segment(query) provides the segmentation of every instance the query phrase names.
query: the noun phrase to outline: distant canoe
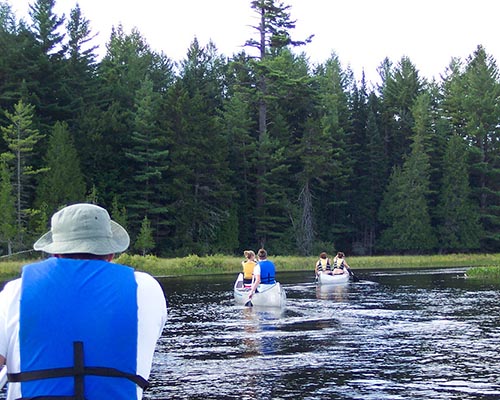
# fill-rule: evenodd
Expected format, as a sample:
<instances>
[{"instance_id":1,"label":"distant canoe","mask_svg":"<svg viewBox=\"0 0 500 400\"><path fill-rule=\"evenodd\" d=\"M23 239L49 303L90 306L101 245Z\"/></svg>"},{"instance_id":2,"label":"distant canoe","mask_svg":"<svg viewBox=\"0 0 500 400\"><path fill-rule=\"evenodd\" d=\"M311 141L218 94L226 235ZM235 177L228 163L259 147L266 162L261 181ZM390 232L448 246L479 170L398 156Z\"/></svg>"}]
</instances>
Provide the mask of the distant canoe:
<instances>
[{"instance_id":1,"label":"distant canoe","mask_svg":"<svg viewBox=\"0 0 500 400\"><path fill-rule=\"evenodd\" d=\"M244 288L243 281L243 275L241 272L237 278L234 285L234 298L236 303L251 306L273 307L277 307L281 308L285 306L286 302L286 294L284 289L278 281L272 285L264 285L265 289L259 292L254 293L251 299L249 299L250 290L248 288Z\"/></svg>"},{"instance_id":2,"label":"distant canoe","mask_svg":"<svg viewBox=\"0 0 500 400\"><path fill-rule=\"evenodd\" d=\"M343 274L330 275L330 274L319 272L317 279L318 284L323 285L341 284L346 283L349 281L350 274L346 267L344 270Z\"/></svg>"}]
</instances>

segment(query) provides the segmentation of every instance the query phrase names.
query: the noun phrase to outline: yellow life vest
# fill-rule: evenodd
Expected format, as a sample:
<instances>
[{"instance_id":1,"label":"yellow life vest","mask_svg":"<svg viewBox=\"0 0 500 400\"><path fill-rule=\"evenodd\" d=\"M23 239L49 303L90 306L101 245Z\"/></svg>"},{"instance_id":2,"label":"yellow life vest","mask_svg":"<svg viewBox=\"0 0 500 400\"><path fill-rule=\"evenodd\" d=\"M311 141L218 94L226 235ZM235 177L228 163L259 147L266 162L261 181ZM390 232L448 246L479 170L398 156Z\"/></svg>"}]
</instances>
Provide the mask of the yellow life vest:
<instances>
[{"instance_id":1,"label":"yellow life vest","mask_svg":"<svg viewBox=\"0 0 500 400\"><path fill-rule=\"evenodd\" d=\"M324 259L320 258L318 262L318 270L321 271L330 271L331 269L330 261L329 258Z\"/></svg>"},{"instance_id":2,"label":"yellow life vest","mask_svg":"<svg viewBox=\"0 0 500 400\"><path fill-rule=\"evenodd\" d=\"M256 262L254 261L248 260L242 262L244 278L246 280L252 280L253 273L254 267L256 264Z\"/></svg>"}]
</instances>

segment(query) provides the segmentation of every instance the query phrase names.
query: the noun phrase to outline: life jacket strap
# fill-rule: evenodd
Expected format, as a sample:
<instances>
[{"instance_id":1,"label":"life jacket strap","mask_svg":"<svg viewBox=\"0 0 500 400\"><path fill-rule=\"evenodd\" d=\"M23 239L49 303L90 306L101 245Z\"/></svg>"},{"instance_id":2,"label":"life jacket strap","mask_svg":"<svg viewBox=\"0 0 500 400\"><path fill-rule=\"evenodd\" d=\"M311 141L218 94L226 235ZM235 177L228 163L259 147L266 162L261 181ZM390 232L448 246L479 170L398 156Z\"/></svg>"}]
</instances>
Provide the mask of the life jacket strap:
<instances>
[{"instance_id":1,"label":"life jacket strap","mask_svg":"<svg viewBox=\"0 0 500 400\"><path fill-rule=\"evenodd\" d=\"M129 379L144 390L149 386L149 382L139 375L127 373L114 368L104 367L85 367L83 353L83 342L74 342L74 367L69 367L44 369L32 371L28 371L17 373L7 373L8 382L20 382L53 378L74 377L75 396L48 396L24 397L16 400L54 399L61 400L85 400L84 395L84 377L87 375L124 378Z\"/></svg>"}]
</instances>

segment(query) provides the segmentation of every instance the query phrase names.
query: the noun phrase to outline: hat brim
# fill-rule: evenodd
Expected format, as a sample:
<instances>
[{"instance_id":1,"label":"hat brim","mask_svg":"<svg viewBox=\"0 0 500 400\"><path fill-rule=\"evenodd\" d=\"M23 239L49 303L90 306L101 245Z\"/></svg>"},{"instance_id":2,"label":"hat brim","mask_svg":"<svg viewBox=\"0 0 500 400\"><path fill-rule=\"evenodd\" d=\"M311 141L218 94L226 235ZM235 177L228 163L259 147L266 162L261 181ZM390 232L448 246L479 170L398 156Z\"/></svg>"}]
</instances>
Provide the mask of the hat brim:
<instances>
[{"instance_id":1,"label":"hat brim","mask_svg":"<svg viewBox=\"0 0 500 400\"><path fill-rule=\"evenodd\" d=\"M51 254L68 254L85 253L99 255L104 255L118 253L125 251L128 247L130 243L130 237L124 228L117 223L110 220L112 237L87 238L75 240L53 242L52 231L47 232L34 243L33 248L38 251L42 251Z\"/></svg>"}]
</instances>

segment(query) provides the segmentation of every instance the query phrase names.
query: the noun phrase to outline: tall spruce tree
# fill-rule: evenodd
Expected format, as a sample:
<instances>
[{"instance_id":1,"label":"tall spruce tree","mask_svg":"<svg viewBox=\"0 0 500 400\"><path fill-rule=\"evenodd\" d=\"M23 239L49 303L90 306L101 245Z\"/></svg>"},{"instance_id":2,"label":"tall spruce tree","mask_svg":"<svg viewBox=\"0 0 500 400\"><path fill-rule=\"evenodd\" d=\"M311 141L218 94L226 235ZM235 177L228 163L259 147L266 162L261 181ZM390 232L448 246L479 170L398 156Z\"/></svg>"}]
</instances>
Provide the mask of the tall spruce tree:
<instances>
[{"instance_id":1,"label":"tall spruce tree","mask_svg":"<svg viewBox=\"0 0 500 400\"><path fill-rule=\"evenodd\" d=\"M427 197L429 193L429 158L424 150L423 139L421 135L415 134L411 148L411 152L406 158L401 171L397 166L394 170L382 203L380 218L388 227L383 231L379 245L385 252L426 253L435 249L437 245L437 240L432 228Z\"/></svg>"},{"instance_id":2,"label":"tall spruce tree","mask_svg":"<svg viewBox=\"0 0 500 400\"><path fill-rule=\"evenodd\" d=\"M230 203L234 193L228 185L229 177L227 138L220 120L223 89L221 85L222 60L212 44L202 48L195 39L188 51L187 57L182 64L181 75L177 82L169 89L167 102L165 106L165 116L170 122L168 135L171 163L167 174L169 185L168 192L170 209L177 210L170 220L172 232L169 236L177 238L175 242L166 244L169 248L183 254L187 251L202 253L211 252L221 226L230 216Z\"/></svg>"},{"instance_id":3,"label":"tall spruce tree","mask_svg":"<svg viewBox=\"0 0 500 400\"><path fill-rule=\"evenodd\" d=\"M49 139L48 150L44 160L48 171L41 175L38 187L36 204L40 207L45 204L48 215L51 215L63 206L78 202L81 202L85 200L86 187L80 165L79 158L68 127L66 123L57 122L54 126L52 133Z\"/></svg>"},{"instance_id":4,"label":"tall spruce tree","mask_svg":"<svg viewBox=\"0 0 500 400\"><path fill-rule=\"evenodd\" d=\"M391 161L391 165L402 165L405 156L409 151L413 129L414 122L411 109L415 100L422 90L426 82L419 75L417 68L408 57L402 57L395 67L391 69L385 77L382 88L382 97L385 140L387 144L387 153Z\"/></svg>"},{"instance_id":5,"label":"tall spruce tree","mask_svg":"<svg viewBox=\"0 0 500 400\"><path fill-rule=\"evenodd\" d=\"M316 194L319 213L316 219L322 222L319 231L321 237L332 241L342 249L347 249L350 245L349 235L351 227L350 217L351 181L353 175L352 162L350 154L348 134L351 130L347 91L348 77L341 67L340 61L336 55L332 55L326 63L317 70L316 77L318 84L318 106L321 111L318 117L323 136L328 138L327 146L332 146L331 161L328 165L328 175L325 176L326 186L318 187L320 190Z\"/></svg>"},{"instance_id":6,"label":"tall spruce tree","mask_svg":"<svg viewBox=\"0 0 500 400\"><path fill-rule=\"evenodd\" d=\"M32 93L29 98L29 102L37 108L37 113L41 121L43 130L48 129L56 121L65 121L71 116L68 107L70 100L63 89L65 79L64 62L63 56L65 35L60 31L65 21L65 16L59 16L54 12L55 0L37 0L29 7L29 13L32 20L31 29L37 44L35 57L30 60L31 64L30 70L33 74L28 84Z\"/></svg>"},{"instance_id":7,"label":"tall spruce tree","mask_svg":"<svg viewBox=\"0 0 500 400\"><path fill-rule=\"evenodd\" d=\"M255 207L254 197L256 177L256 147L257 143L252 133L256 130L251 115L250 95L244 87L234 85L233 90L224 103L223 121L226 132L229 152L228 156L229 168L231 169L230 182L237 195L235 199L238 228L238 245L250 246L255 243L255 217L253 211Z\"/></svg>"},{"instance_id":8,"label":"tall spruce tree","mask_svg":"<svg viewBox=\"0 0 500 400\"><path fill-rule=\"evenodd\" d=\"M82 142L77 141L80 152L85 155L82 160L87 179L96 186L104 204L110 204L115 194L121 194L130 189L127 185L129 181L121 178L130 177L135 174L125 154L133 147L131 134L134 130L136 94L147 76L152 80L154 92L166 91L163 81L159 82L152 78L158 76L158 69L162 69L166 76L172 72L165 68L165 64L158 62L159 57L150 48L140 33L134 28L130 34L125 33L122 26L113 30L107 48L107 53L99 65L97 70L99 105L91 110L90 117L83 120L79 129L82 135Z\"/></svg>"},{"instance_id":9,"label":"tall spruce tree","mask_svg":"<svg viewBox=\"0 0 500 400\"><path fill-rule=\"evenodd\" d=\"M158 118L160 107L160 95L153 91L153 83L147 77L136 93L135 115L130 148L126 150L125 154L129 161L132 175L126 178L130 183L129 189L123 196L126 201L130 226L133 232L138 232L142 224L141 216L148 215L148 220L155 235L156 241L160 241L159 236L163 231L162 227L167 219L168 210L165 206L166 201L164 187L165 173L169 166L167 143L165 135L159 127Z\"/></svg>"},{"instance_id":10,"label":"tall spruce tree","mask_svg":"<svg viewBox=\"0 0 500 400\"><path fill-rule=\"evenodd\" d=\"M487 54L484 48L480 46L469 59L464 76L467 95L463 100L466 123L465 131L467 139L473 144L474 156L471 162L472 185L479 202L481 220L485 234L483 238L484 247L489 250L500 249L500 96L500 75L496 63L491 56Z\"/></svg>"},{"instance_id":11,"label":"tall spruce tree","mask_svg":"<svg viewBox=\"0 0 500 400\"><path fill-rule=\"evenodd\" d=\"M463 139L457 135L453 135L448 142L443 161L443 176L441 190L439 194L440 200L437 211L439 222L438 230L441 249L448 252L460 252L478 249L480 245L481 227L479 220L479 211L477 205L472 202L470 197L469 172L469 166L468 161L470 157L469 151Z\"/></svg>"}]
</instances>

